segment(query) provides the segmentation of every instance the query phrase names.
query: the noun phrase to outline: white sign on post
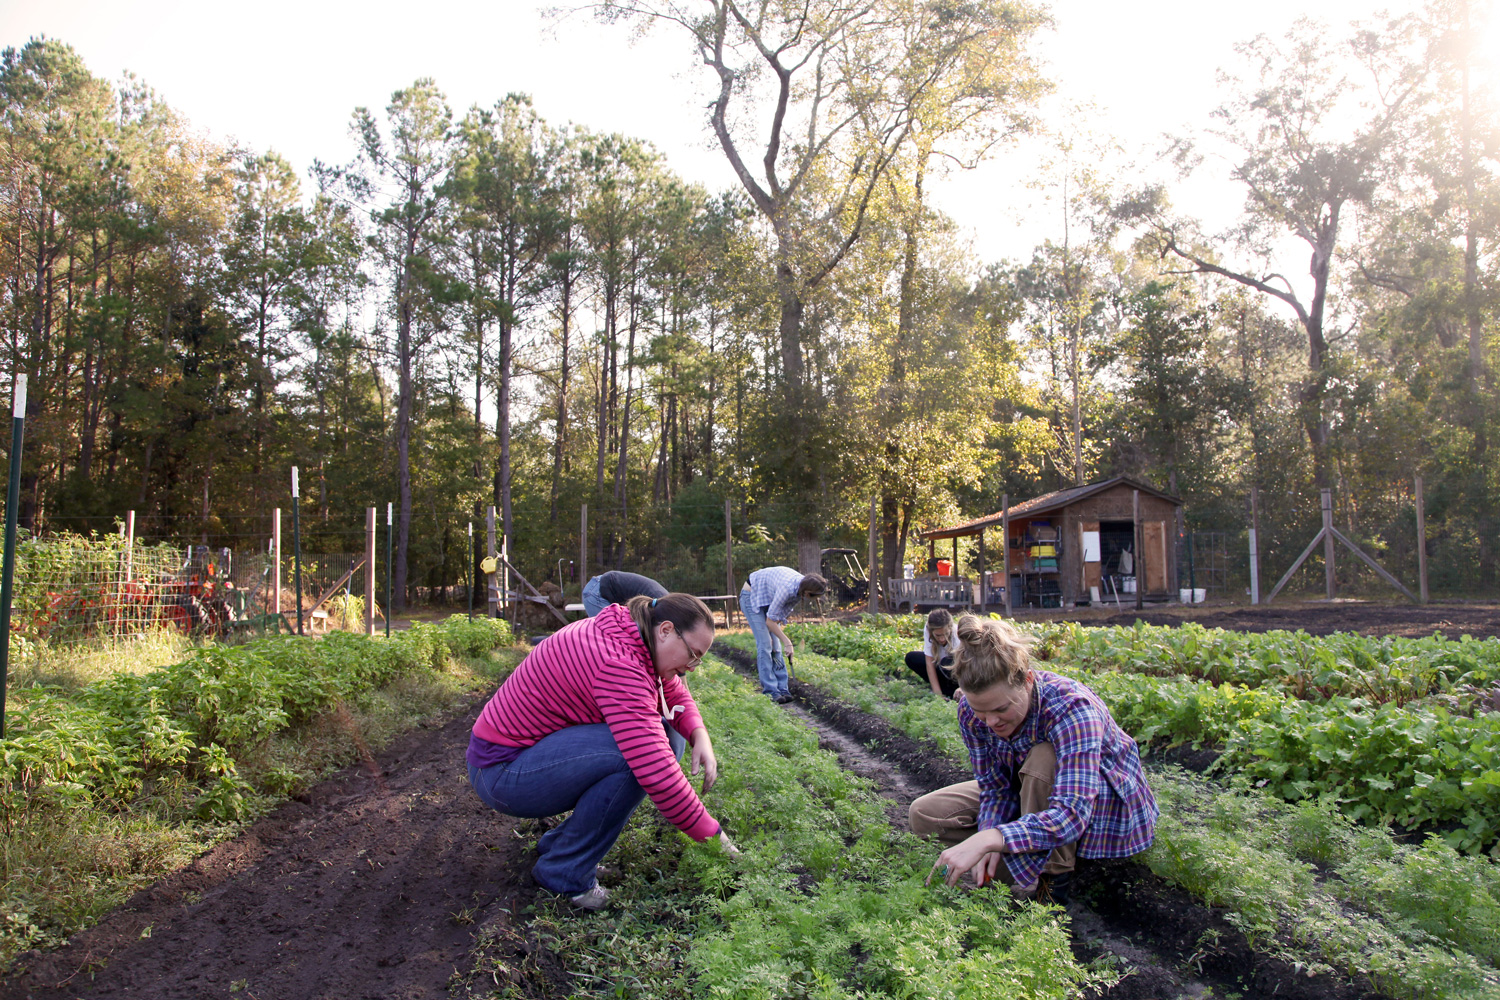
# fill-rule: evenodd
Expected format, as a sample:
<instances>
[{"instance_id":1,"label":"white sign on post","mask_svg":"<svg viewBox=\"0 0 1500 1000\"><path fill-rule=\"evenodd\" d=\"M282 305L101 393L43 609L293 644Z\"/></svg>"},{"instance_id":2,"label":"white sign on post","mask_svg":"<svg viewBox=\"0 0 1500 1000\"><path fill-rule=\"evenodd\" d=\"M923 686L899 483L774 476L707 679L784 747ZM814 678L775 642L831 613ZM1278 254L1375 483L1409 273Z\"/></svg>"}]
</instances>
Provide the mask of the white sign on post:
<instances>
[{"instance_id":1,"label":"white sign on post","mask_svg":"<svg viewBox=\"0 0 1500 1000\"><path fill-rule=\"evenodd\" d=\"M1082 535L1083 543L1083 562L1101 562L1101 556L1100 531L1084 531Z\"/></svg>"}]
</instances>

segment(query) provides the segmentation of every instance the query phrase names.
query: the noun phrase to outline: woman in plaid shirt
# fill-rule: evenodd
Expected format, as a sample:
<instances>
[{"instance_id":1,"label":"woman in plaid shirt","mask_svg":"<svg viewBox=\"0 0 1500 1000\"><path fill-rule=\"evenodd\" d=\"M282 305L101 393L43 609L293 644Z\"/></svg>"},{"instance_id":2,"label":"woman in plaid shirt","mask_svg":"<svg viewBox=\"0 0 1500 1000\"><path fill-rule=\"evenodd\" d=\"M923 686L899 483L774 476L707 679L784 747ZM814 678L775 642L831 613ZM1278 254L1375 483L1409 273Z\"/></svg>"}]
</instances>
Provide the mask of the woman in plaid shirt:
<instances>
[{"instance_id":1,"label":"woman in plaid shirt","mask_svg":"<svg viewBox=\"0 0 1500 1000\"><path fill-rule=\"evenodd\" d=\"M1126 857L1150 847L1160 811L1143 775L1137 745L1115 722L1098 696L1082 683L1031 667L1025 638L1007 622L964 615L956 626L961 645L952 671L963 692L957 715L976 780L947 787L919 798L910 807L910 827L918 836L934 836L947 845L934 867L943 865L950 885L968 871L979 886L996 877L1044 901L1064 902L1075 859Z\"/></svg>"}]
</instances>

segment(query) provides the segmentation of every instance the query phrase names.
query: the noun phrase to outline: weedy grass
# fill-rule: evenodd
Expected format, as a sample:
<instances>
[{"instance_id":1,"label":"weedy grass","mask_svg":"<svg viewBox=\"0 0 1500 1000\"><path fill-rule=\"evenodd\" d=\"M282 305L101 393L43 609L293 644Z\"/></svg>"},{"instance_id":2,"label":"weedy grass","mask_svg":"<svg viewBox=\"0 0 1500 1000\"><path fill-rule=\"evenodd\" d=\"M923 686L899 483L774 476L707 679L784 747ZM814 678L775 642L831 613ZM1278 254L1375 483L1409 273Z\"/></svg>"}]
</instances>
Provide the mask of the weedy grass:
<instances>
[{"instance_id":1,"label":"weedy grass","mask_svg":"<svg viewBox=\"0 0 1500 1000\"><path fill-rule=\"evenodd\" d=\"M555 902L540 901L525 931L565 959L575 996L758 998L807 997L1060 998L1080 996L1111 977L1081 968L1072 957L1063 918L1051 907L1013 907L1003 885L970 892L922 884L935 856L931 846L893 831L871 784L842 770L834 754L818 748L816 734L776 707L720 662L709 659L692 678L692 691L710 726L720 764L720 780L704 801L744 851L740 858L725 857L713 841L697 846L666 826L649 805L638 812L605 863L621 873L608 912L585 916L568 915ZM465 981L469 996L535 996L557 987L491 937Z\"/></svg>"},{"instance_id":2,"label":"weedy grass","mask_svg":"<svg viewBox=\"0 0 1500 1000\"><path fill-rule=\"evenodd\" d=\"M1292 804L1254 787L1255 776L1240 775L1231 786L1172 768L1152 768L1147 776L1163 810L1155 845L1141 857L1152 870L1212 905L1226 907L1254 944L1309 969L1365 975L1392 995L1443 998L1500 997L1495 928L1500 915L1500 877L1488 858L1462 855L1441 837L1432 837L1419 847L1398 843L1386 828L1356 824L1346 812L1349 803L1331 795ZM968 764L956 731L954 707L904 677L904 666L887 658L881 665L798 652L798 674L833 695L886 718L909 735L933 738L946 726L954 740L941 743L955 764ZM1149 698L1129 698L1160 679L1128 674L1063 670L1096 688L1127 731L1160 726ZM887 628L876 643L862 647L846 641L839 647L891 654L893 630ZM1270 702L1248 704L1282 706L1293 699L1264 691ZM1225 685L1182 681L1210 692ZM742 637L723 640L743 648L754 648ZM821 635L814 632L809 645L820 646Z\"/></svg>"},{"instance_id":3,"label":"weedy grass","mask_svg":"<svg viewBox=\"0 0 1500 1000\"><path fill-rule=\"evenodd\" d=\"M188 658L150 672L119 673L77 689L32 687L0 743L0 855L5 882L0 895L0 964L29 949L53 946L92 923L134 892L222 840L300 789L379 748L423 718L454 706L466 693L487 690L521 659L504 624L456 620L400 633L389 642L355 636L265 639L235 647L193 649Z\"/></svg>"},{"instance_id":4,"label":"weedy grass","mask_svg":"<svg viewBox=\"0 0 1500 1000\"><path fill-rule=\"evenodd\" d=\"M74 690L119 673L138 674L161 668L181 660L193 649L203 644L204 640L186 635L175 629L147 630L126 639L107 637L90 638L62 644L51 644L29 640L18 634L12 634L9 667L9 685L21 699L28 689L47 688Z\"/></svg>"}]
</instances>

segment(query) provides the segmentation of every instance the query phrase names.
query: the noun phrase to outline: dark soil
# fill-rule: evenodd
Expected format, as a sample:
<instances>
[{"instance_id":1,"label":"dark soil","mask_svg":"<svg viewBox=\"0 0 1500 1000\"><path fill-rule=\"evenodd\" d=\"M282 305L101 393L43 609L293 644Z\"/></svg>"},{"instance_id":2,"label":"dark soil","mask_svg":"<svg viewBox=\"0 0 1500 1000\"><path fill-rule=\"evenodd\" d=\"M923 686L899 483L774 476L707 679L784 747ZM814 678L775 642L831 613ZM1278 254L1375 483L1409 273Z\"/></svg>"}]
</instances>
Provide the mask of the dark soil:
<instances>
[{"instance_id":1,"label":"dark soil","mask_svg":"<svg viewBox=\"0 0 1500 1000\"><path fill-rule=\"evenodd\" d=\"M1119 929L1135 928L1137 937L1148 938L1154 950L1198 971L1203 978L1225 988L1228 995L1296 1000L1378 1000L1382 995L1358 984L1328 975L1308 976L1285 961L1257 952L1219 909L1205 907L1137 863L1125 860L1082 863L1077 873L1076 894L1111 927Z\"/></svg>"},{"instance_id":2,"label":"dark soil","mask_svg":"<svg viewBox=\"0 0 1500 1000\"><path fill-rule=\"evenodd\" d=\"M1138 613L1127 600L1119 610L1113 604L1038 612L1017 612L1020 621L1073 621L1092 626L1131 626L1138 620L1154 625L1175 626L1190 620L1207 627L1249 632L1299 629L1318 636L1338 632L1355 632L1372 636L1428 637L1438 632L1452 640L1468 634L1477 639L1500 637L1500 603L1437 602L1419 606L1349 599L1293 601L1281 596L1275 604L1254 606L1219 603L1198 605L1148 604ZM864 614L863 608L836 612L826 620L856 621Z\"/></svg>"},{"instance_id":3,"label":"dark soil","mask_svg":"<svg viewBox=\"0 0 1500 1000\"><path fill-rule=\"evenodd\" d=\"M0 1000L27 998L142 997L160 1000L223 998L306 1000L310 998L447 998L449 980L467 968L478 927L511 951L514 965L553 979L554 990L529 988L536 996L569 993L563 966L523 933L505 933L505 917L530 903L537 891L530 879L527 844L513 821L484 808L468 785L463 756L477 702L454 718L411 731L378 756L323 782L146 891L56 952L22 956L0 989Z\"/></svg>"},{"instance_id":4,"label":"dark soil","mask_svg":"<svg viewBox=\"0 0 1500 1000\"><path fill-rule=\"evenodd\" d=\"M1081 863L1076 878L1075 900L1071 904L1075 954L1086 960L1112 953L1128 962L1135 970L1106 995L1112 1000L1160 1000L1203 997L1209 989L1246 1000L1315 1000L1377 1000L1381 994L1331 975L1307 976L1282 960L1257 952L1220 910L1209 907L1134 862L1088 861ZM904 772L908 782L924 792L973 778L969 771L950 764L934 742L914 739L885 721L827 695L814 686L793 679L790 690L799 704ZM1202 770L1218 755L1212 750L1192 751L1174 750L1164 755L1169 762ZM746 676L755 676L754 656L719 643L712 650Z\"/></svg>"}]
</instances>

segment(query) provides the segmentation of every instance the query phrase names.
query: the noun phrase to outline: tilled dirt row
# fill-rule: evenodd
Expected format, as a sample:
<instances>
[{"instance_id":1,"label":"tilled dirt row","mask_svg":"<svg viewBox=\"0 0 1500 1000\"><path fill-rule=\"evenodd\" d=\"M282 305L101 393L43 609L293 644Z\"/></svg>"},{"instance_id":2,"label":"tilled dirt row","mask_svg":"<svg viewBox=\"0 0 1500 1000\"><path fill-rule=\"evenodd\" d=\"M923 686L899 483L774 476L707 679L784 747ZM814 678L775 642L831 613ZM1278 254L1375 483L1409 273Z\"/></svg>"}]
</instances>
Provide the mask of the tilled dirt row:
<instances>
[{"instance_id":1,"label":"tilled dirt row","mask_svg":"<svg viewBox=\"0 0 1500 1000\"><path fill-rule=\"evenodd\" d=\"M1338 632L1355 632L1370 636L1430 637L1437 632L1452 640L1467 634L1477 639L1500 637L1500 607L1492 603L1436 603L1420 606L1359 601L1317 601L1283 602L1273 605L1217 607L1210 605L1189 606L1171 605L1146 607L1137 613L1127 602L1121 610L1106 604L1088 610L1054 613L1036 617L1052 620L1075 620L1089 626L1131 626L1138 619L1152 625L1178 626L1189 620L1206 627L1245 632L1263 632L1275 630L1305 631L1313 635L1326 635Z\"/></svg>"},{"instance_id":2,"label":"tilled dirt row","mask_svg":"<svg viewBox=\"0 0 1500 1000\"><path fill-rule=\"evenodd\" d=\"M1075 878L1075 898L1069 907L1076 954L1084 960L1111 953L1136 970L1107 994L1113 1000L1185 1000L1224 994L1255 1000L1383 1000L1383 996L1364 985L1329 975L1309 976L1285 961L1256 951L1219 909L1209 907L1130 860L1082 862ZM905 805L920 794L972 778L968 770L952 765L934 741L913 739L884 720L833 698L812 685L793 679L790 688L797 705L808 709L825 748L835 750L846 767L874 780L884 796L893 799L893 821L905 827ZM744 675L755 677L754 656L718 643L712 649Z\"/></svg>"},{"instance_id":3,"label":"tilled dirt row","mask_svg":"<svg viewBox=\"0 0 1500 1000\"><path fill-rule=\"evenodd\" d=\"M328 779L254 824L250 830L133 897L124 907L56 952L24 956L0 990L0 1000L137 997L166 1000L232 997L241 1000L307 1000L311 998L426 1000L449 997L448 981L467 966L476 928L503 909L514 912L533 898L525 840L515 835L515 822L484 807L469 788L463 757L478 702L445 723L411 731L378 756Z\"/></svg>"}]
</instances>

